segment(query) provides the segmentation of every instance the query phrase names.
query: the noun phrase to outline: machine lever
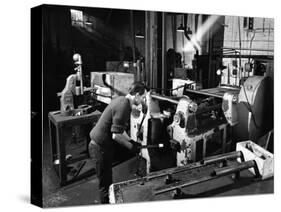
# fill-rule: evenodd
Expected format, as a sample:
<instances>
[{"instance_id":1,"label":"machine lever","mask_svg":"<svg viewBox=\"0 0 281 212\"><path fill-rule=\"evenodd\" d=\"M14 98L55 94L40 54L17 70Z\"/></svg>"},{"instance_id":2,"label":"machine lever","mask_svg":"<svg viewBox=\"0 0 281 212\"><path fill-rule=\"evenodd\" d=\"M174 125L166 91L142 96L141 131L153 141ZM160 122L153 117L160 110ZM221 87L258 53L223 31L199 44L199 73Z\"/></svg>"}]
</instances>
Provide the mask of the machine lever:
<instances>
[{"instance_id":1,"label":"machine lever","mask_svg":"<svg viewBox=\"0 0 281 212\"><path fill-rule=\"evenodd\" d=\"M159 144L145 145L140 146L139 148L142 149L159 148L164 148L164 144L160 143Z\"/></svg>"}]
</instances>

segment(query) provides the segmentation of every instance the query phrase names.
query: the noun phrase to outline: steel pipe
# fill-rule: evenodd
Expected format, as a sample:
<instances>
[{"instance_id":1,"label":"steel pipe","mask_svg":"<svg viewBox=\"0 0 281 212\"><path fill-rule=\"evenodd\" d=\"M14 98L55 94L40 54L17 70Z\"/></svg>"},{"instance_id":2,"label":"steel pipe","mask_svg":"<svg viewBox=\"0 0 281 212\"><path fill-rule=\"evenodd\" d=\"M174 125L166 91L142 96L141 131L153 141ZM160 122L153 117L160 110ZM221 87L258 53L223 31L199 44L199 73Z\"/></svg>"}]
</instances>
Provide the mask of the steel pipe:
<instances>
[{"instance_id":1,"label":"steel pipe","mask_svg":"<svg viewBox=\"0 0 281 212\"><path fill-rule=\"evenodd\" d=\"M249 161L243 162L237 165L235 165L223 168L218 168L214 169L213 175L218 177L227 175L242 171L243 170L251 168L255 168L256 167L256 163L255 160L251 160ZM257 172L256 175L258 174Z\"/></svg>"},{"instance_id":2,"label":"steel pipe","mask_svg":"<svg viewBox=\"0 0 281 212\"><path fill-rule=\"evenodd\" d=\"M197 90L185 89L185 92L197 94L208 96L210 96L218 98L223 98L223 95L222 95L211 93L206 92Z\"/></svg>"},{"instance_id":3,"label":"steel pipe","mask_svg":"<svg viewBox=\"0 0 281 212\"><path fill-rule=\"evenodd\" d=\"M174 104L178 104L180 102L177 100L175 100L169 97L162 96L155 94L151 94L151 97L158 100L161 100L170 102Z\"/></svg>"},{"instance_id":4,"label":"steel pipe","mask_svg":"<svg viewBox=\"0 0 281 212\"><path fill-rule=\"evenodd\" d=\"M232 152L223 154L221 154L218 156L212 156L204 159L199 162L202 164L207 165L215 163L221 162L225 160L227 160L241 158L241 160L244 160L243 155L241 151L236 151Z\"/></svg>"}]
</instances>

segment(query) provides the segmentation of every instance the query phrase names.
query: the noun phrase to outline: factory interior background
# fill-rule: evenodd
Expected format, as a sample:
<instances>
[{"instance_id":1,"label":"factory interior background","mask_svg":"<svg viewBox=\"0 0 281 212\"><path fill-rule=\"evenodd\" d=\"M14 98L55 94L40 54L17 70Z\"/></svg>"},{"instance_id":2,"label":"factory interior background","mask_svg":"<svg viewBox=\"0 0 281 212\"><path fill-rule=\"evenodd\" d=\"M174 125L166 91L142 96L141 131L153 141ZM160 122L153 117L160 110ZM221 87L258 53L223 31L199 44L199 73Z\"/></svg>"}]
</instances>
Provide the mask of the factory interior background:
<instances>
[{"instance_id":1,"label":"factory interior background","mask_svg":"<svg viewBox=\"0 0 281 212\"><path fill-rule=\"evenodd\" d=\"M146 117L143 111L138 114L132 114L128 131L134 140L138 140L137 133L141 132L143 136L139 141L146 145L164 143L169 145L169 149L143 149L141 155L135 156L116 143L113 167L113 203L196 198L203 197L273 193L273 135L274 19L269 18L180 13L83 7L44 5L42 10L43 42L43 159L43 207L51 207L96 204L100 203L98 194L97 179L87 152L87 145L89 141L89 132L110 100L118 95L125 95L130 84L135 81L143 81L151 90L151 103L147 105ZM66 117L72 116L62 109L61 97L69 76L76 73L78 67L83 70L83 81L76 82L77 92L73 97L75 107L85 114L79 115L79 121L60 125L54 116L63 111ZM189 164L199 167L193 174ZM80 59L78 64L73 56L78 54ZM77 107L86 104L86 110ZM139 186L144 183L150 186ZM148 195L143 194L149 190Z\"/></svg>"}]
</instances>

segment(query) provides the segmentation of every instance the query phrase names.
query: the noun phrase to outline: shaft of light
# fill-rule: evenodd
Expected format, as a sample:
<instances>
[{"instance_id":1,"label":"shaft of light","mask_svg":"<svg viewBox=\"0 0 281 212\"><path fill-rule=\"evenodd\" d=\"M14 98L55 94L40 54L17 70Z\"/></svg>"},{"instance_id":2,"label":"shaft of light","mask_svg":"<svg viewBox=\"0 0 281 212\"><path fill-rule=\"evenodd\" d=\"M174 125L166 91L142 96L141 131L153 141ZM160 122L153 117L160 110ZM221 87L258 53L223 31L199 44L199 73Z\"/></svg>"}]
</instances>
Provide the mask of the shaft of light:
<instances>
[{"instance_id":1,"label":"shaft of light","mask_svg":"<svg viewBox=\"0 0 281 212\"><path fill-rule=\"evenodd\" d=\"M191 42L189 42L185 48L186 51L190 50L193 44L199 51L201 51L201 47L198 41L202 40L202 39L206 34L214 25L220 17L221 16L211 15L202 25L202 26L198 28L197 32L191 37ZM214 26L213 31L213 33L216 29Z\"/></svg>"}]
</instances>

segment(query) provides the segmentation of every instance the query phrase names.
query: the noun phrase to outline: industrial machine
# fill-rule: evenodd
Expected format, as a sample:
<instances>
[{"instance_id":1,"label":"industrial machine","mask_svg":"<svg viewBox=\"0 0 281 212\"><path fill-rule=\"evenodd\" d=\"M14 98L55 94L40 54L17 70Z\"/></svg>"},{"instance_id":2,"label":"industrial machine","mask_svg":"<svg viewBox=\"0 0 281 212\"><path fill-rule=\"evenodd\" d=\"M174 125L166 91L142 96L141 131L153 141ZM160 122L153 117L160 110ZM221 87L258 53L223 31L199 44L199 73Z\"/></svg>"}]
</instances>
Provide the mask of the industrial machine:
<instances>
[{"instance_id":1,"label":"industrial machine","mask_svg":"<svg viewBox=\"0 0 281 212\"><path fill-rule=\"evenodd\" d=\"M82 66L82 59L80 54L74 54L73 59L75 67L74 69L75 73L67 77L65 88L56 96L60 97L60 111L55 111L49 112L49 123L50 139L52 147L52 159L53 165L58 174L62 186L92 174L94 173L94 165L90 159L88 153L89 133L99 118L103 109L114 97L127 94L129 88L134 81L134 74L114 72L91 72L90 85L83 81Z\"/></svg>"},{"instance_id":2,"label":"industrial machine","mask_svg":"<svg viewBox=\"0 0 281 212\"><path fill-rule=\"evenodd\" d=\"M184 89L184 94L193 97L191 98L202 99L206 98L209 99L215 99L217 103L218 106L221 105L221 108L224 114L224 116L229 125L232 126L236 125L238 122L238 109L237 111L238 96L240 92L240 88L228 86L217 86L219 87L198 90Z\"/></svg>"},{"instance_id":3,"label":"industrial machine","mask_svg":"<svg viewBox=\"0 0 281 212\"><path fill-rule=\"evenodd\" d=\"M229 137L227 142L227 123L221 110L221 104L216 102L215 99L207 98L196 102L187 97L184 97L179 100L172 124L168 126L168 131L171 138L171 142L172 146L181 146L177 148L177 166L181 166L202 159L208 154L216 154L220 151L225 152L227 143L231 142Z\"/></svg>"},{"instance_id":4,"label":"industrial machine","mask_svg":"<svg viewBox=\"0 0 281 212\"><path fill-rule=\"evenodd\" d=\"M257 142L259 138L269 131L273 129L273 81L271 76L264 75L266 76L251 76L241 82L241 86L221 85L214 88L196 90L185 87L182 93L196 102L196 99L215 98L218 103L221 103L222 109L227 122L233 129L234 140L237 141L245 140L249 139L255 142Z\"/></svg>"},{"instance_id":5,"label":"industrial machine","mask_svg":"<svg viewBox=\"0 0 281 212\"><path fill-rule=\"evenodd\" d=\"M109 190L110 194L110 203L123 203L145 201L152 201L201 197L218 194L223 193L230 195L239 194L251 194L251 192L273 192L273 154L267 151L254 143L250 141L245 141L237 144L236 151L204 158L198 162L186 165L182 167L175 167L151 173L144 177L127 181L112 184ZM253 187L256 189L243 189L244 186ZM235 191L231 193L233 187Z\"/></svg>"},{"instance_id":6,"label":"industrial machine","mask_svg":"<svg viewBox=\"0 0 281 212\"><path fill-rule=\"evenodd\" d=\"M74 95L78 95L83 94L84 90L83 83L82 66L82 62L81 55L79 54L74 54L73 57L74 63L77 67L75 69L76 73L71 75L67 78L65 87L61 93L59 94L61 95L60 100L60 108L61 114L66 116L69 115L73 115L74 111ZM80 81L80 86L76 87L76 81Z\"/></svg>"},{"instance_id":7,"label":"industrial machine","mask_svg":"<svg viewBox=\"0 0 281 212\"><path fill-rule=\"evenodd\" d=\"M129 88L134 81L134 74L129 73L113 72L91 72L91 87L95 92L96 100L97 100L106 104L109 104L112 98L122 95L125 96L127 93Z\"/></svg>"},{"instance_id":8,"label":"industrial machine","mask_svg":"<svg viewBox=\"0 0 281 212\"><path fill-rule=\"evenodd\" d=\"M158 100L153 98L154 94L148 93L146 99L146 103L147 109L143 108L139 108L134 109L131 114L130 133L131 138L139 142L143 145L163 144L163 148L146 148L142 149L140 154L146 161L146 173L170 167L174 167L176 164L176 152L170 148L169 135L167 130L167 126L172 122L172 114L167 111L165 112L161 111Z\"/></svg>"},{"instance_id":9,"label":"industrial machine","mask_svg":"<svg viewBox=\"0 0 281 212\"><path fill-rule=\"evenodd\" d=\"M66 84L62 92L56 93L60 98L60 110L62 115L67 116L79 115L86 114L93 111L92 109L99 103L109 104L112 98L122 95L126 95L131 84L134 82L135 78L134 74L129 73L113 72L91 72L90 77L90 87L85 87L83 82L82 67L82 59L80 54L74 54L73 57L74 63L76 67L74 69L76 73L71 75L67 77ZM79 105L75 105L75 101L76 97L83 97L82 100L83 104ZM76 86L78 81L79 85Z\"/></svg>"},{"instance_id":10,"label":"industrial machine","mask_svg":"<svg viewBox=\"0 0 281 212\"><path fill-rule=\"evenodd\" d=\"M229 152L233 142L250 139L255 142L268 131L272 129L271 123L273 119L271 102L273 102L271 96L266 94L270 87L270 78L265 76L250 76L240 87L229 85L221 85L217 87L208 89L200 89L194 81L179 79L174 79L173 82L172 96L164 96L149 91L146 98L146 105L141 108L134 108L131 115L130 132L131 138L142 144L140 156L146 160L145 173L139 174L141 175L177 166L185 166L210 156L222 153ZM95 99L108 105L113 97L120 95L126 95L129 88L135 79L134 75L129 73L109 72L91 72L91 88L83 87L82 66L82 60L80 54L75 54L73 58L76 65L76 74L71 75L67 78L67 82L65 87L61 94L61 114L65 116L86 114L88 108L82 107L74 108L73 99L74 95L81 95L89 91L94 94ZM79 88L76 84L77 80L80 82ZM265 102L269 104L262 104Z\"/></svg>"},{"instance_id":11,"label":"industrial machine","mask_svg":"<svg viewBox=\"0 0 281 212\"><path fill-rule=\"evenodd\" d=\"M82 69L82 59L80 54L74 54L73 59L75 67L73 71L77 72L67 77L65 86L62 92L56 94L60 97L60 110L49 112L48 116L49 120L49 125L50 141L52 148L52 160L54 168L57 173L62 186L82 178L90 175L94 173L93 167L90 163L87 147L90 140L89 133L93 126L99 118L102 112L97 111L94 104L89 104L86 97L91 96L93 89L84 87Z\"/></svg>"},{"instance_id":12,"label":"industrial machine","mask_svg":"<svg viewBox=\"0 0 281 212\"><path fill-rule=\"evenodd\" d=\"M183 166L201 159L209 155L217 154L226 151L227 147L231 142L230 131L229 126L222 111L222 103L212 97L204 98L192 99L187 96L183 96L179 98L166 97L148 92L147 99L147 112L132 113L131 118L131 128L130 130L132 139L136 140L143 145L147 145L160 143L164 145L164 148L158 149L142 149L141 155L146 161L146 171L147 173L175 166Z\"/></svg>"},{"instance_id":13,"label":"industrial machine","mask_svg":"<svg viewBox=\"0 0 281 212\"><path fill-rule=\"evenodd\" d=\"M141 111L132 113L131 118L130 132L132 139L136 140L143 145L157 144L159 143L164 144L164 148L142 149L141 155L146 161L146 171L147 173L175 166L183 166L198 161L207 156L214 155L230 151L233 147L232 143L243 140L251 139L255 142L268 131L272 130L273 110L273 101L270 89L270 78L265 76L252 76L245 81L240 88L231 86L222 85L216 88L196 90L183 86L182 95L172 96L169 97L155 94L150 92L147 96L147 113Z\"/></svg>"},{"instance_id":14,"label":"industrial machine","mask_svg":"<svg viewBox=\"0 0 281 212\"><path fill-rule=\"evenodd\" d=\"M269 56L265 57L266 56L250 56L249 54L248 58L223 58L223 66L217 72L217 74L220 78L220 84L223 85L237 86L238 88L241 84L241 81L250 77L257 76L269 76L273 78L273 58Z\"/></svg>"},{"instance_id":15,"label":"industrial machine","mask_svg":"<svg viewBox=\"0 0 281 212\"><path fill-rule=\"evenodd\" d=\"M241 87L238 97L237 109L238 115L238 122L236 126L235 124L234 130L237 140L245 140L249 139L255 142L257 142L260 137L264 135L269 131L273 129L273 83L271 78L267 76L254 76L247 79Z\"/></svg>"}]
</instances>

